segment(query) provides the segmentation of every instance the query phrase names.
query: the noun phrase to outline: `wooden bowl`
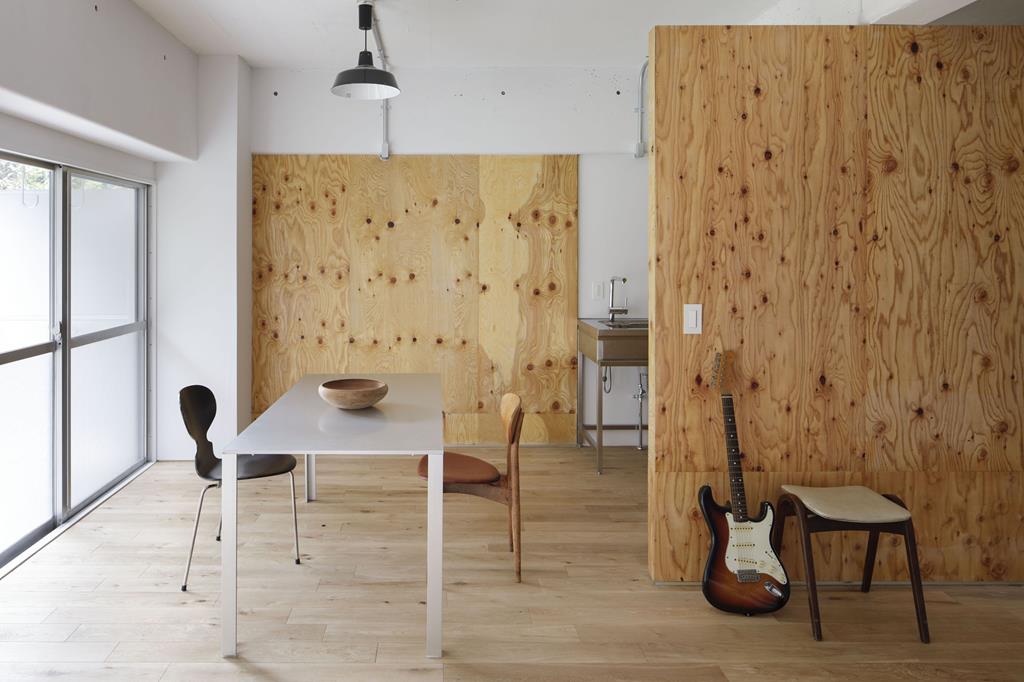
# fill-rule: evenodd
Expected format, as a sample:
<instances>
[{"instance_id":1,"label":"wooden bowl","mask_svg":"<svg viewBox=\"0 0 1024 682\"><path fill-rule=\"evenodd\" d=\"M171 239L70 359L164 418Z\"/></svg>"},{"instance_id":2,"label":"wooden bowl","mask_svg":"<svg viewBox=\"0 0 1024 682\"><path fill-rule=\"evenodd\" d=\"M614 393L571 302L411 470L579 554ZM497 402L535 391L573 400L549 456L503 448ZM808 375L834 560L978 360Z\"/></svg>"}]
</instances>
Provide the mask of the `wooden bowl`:
<instances>
[{"instance_id":1,"label":"wooden bowl","mask_svg":"<svg viewBox=\"0 0 1024 682\"><path fill-rule=\"evenodd\" d=\"M319 386L318 392L322 399L329 404L335 407L348 410L355 410L367 408L379 402L388 393L388 385L378 380L358 378L348 378L328 381Z\"/></svg>"}]
</instances>

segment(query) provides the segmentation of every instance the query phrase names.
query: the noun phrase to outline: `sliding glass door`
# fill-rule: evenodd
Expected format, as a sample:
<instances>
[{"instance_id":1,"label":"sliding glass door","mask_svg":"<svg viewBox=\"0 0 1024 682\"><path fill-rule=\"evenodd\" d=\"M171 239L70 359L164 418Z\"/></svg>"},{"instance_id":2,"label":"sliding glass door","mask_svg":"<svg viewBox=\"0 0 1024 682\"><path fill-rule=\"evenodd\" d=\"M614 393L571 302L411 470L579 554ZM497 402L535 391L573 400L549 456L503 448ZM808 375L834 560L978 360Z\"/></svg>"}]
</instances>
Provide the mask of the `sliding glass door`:
<instances>
[{"instance_id":1,"label":"sliding glass door","mask_svg":"<svg viewBox=\"0 0 1024 682\"><path fill-rule=\"evenodd\" d=\"M0 467L0 564L81 509L146 461L146 366L145 250L147 193L143 185L16 157L0 156Z\"/></svg>"},{"instance_id":2,"label":"sliding glass door","mask_svg":"<svg viewBox=\"0 0 1024 682\"><path fill-rule=\"evenodd\" d=\"M144 217L143 190L137 186L77 172L69 173L68 215L70 283L67 305L70 319L70 420L69 429L70 507L74 509L87 502L142 463L145 454L143 425L145 421L144 366L145 326L140 284L143 259L140 224Z\"/></svg>"},{"instance_id":3,"label":"sliding glass door","mask_svg":"<svg viewBox=\"0 0 1024 682\"><path fill-rule=\"evenodd\" d=\"M0 469L0 564L6 559L5 553L20 551L26 538L34 538L49 530L54 516L54 373L57 344L54 340L55 315L53 202L55 173L52 167L0 158Z\"/></svg>"}]
</instances>

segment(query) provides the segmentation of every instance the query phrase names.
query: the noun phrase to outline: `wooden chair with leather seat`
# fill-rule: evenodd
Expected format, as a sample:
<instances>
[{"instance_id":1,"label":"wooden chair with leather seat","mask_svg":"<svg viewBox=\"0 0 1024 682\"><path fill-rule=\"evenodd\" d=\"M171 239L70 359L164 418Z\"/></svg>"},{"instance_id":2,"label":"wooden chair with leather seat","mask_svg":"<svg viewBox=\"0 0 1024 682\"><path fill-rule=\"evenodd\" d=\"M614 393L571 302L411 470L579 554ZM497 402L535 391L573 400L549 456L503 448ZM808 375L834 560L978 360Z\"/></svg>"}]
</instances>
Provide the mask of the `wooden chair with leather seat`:
<instances>
[{"instance_id":1,"label":"wooden chair with leather seat","mask_svg":"<svg viewBox=\"0 0 1024 682\"><path fill-rule=\"evenodd\" d=\"M445 450L443 470L443 492L473 495L501 503L508 507L508 520L510 551L514 552L514 562L516 581L521 583L521 516L519 470L519 441L524 417L520 397L513 393L507 393L501 398L500 411L504 434L507 442L506 459L506 474L502 474L490 463L475 457ZM428 479L428 459L425 455L418 463L418 473L421 478Z\"/></svg>"}]
</instances>

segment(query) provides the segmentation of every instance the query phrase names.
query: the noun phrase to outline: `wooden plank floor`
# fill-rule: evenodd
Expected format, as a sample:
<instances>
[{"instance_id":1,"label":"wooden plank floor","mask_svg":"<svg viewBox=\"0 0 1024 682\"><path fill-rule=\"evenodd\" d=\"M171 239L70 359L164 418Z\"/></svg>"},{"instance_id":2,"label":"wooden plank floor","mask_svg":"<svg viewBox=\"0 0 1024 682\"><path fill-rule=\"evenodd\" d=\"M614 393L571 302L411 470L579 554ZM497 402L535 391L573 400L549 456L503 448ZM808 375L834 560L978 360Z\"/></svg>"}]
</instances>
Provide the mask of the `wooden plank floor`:
<instances>
[{"instance_id":1,"label":"wooden plank floor","mask_svg":"<svg viewBox=\"0 0 1024 682\"><path fill-rule=\"evenodd\" d=\"M159 680L240 679L291 680L603 680L1020 679L1024 657L1024 588L995 585L926 589L933 644L918 643L909 589L880 587L867 596L846 588L827 589L821 594L825 641L816 644L810 637L804 590L796 589L790 606L774 616L747 618L714 612L694 587L653 587L646 574L645 457L628 448L611 450L603 477L594 475L591 452L567 448L523 449L524 523L524 583L514 584L502 507L474 498L446 495L446 565L445 658L441 662L424 659L424 552L425 490L410 459L321 459L319 502L299 505L303 565L293 565L287 478L240 484L240 657L232 661L219 657L219 545L214 541L220 493L211 491L201 527L188 594L178 589L200 485L190 463L159 463L0 583L0 680L37 678ZM473 451L498 463L503 454L496 450Z\"/></svg>"}]
</instances>

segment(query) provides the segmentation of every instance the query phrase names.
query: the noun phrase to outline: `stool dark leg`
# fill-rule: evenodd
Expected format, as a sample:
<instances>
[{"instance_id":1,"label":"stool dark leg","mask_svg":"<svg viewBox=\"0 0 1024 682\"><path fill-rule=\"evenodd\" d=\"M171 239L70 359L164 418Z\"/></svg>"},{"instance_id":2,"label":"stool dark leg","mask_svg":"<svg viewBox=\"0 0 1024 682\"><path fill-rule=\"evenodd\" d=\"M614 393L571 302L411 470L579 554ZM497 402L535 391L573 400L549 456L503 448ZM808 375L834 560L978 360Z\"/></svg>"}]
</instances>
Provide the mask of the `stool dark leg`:
<instances>
[{"instance_id":1,"label":"stool dark leg","mask_svg":"<svg viewBox=\"0 0 1024 682\"><path fill-rule=\"evenodd\" d=\"M905 524L904 534L908 564L908 568L913 594L919 630L920 640L924 643L929 643L930 641L920 568L917 555L916 539L912 520L908 519Z\"/></svg>"},{"instance_id":2,"label":"stool dark leg","mask_svg":"<svg viewBox=\"0 0 1024 682\"><path fill-rule=\"evenodd\" d=\"M809 605L813 636L816 641L821 641L822 637L813 556L813 548L811 542L811 535L808 528L806 513L801 504L796 510L796 516L801 536L805 567L805 577L808 593Z\"/></svg>"},{"instance_id":3,"label":"stool dark leg","mask_svg":"<svg viewBox=\"0 0 1024 682\"><path fill-rule=\"evenodd\" d=\"M865 558L864 568L861 591L866 593L870 590L879 539L879 531L869 531L869 536Z\"/></svg>"}]
</instances>

